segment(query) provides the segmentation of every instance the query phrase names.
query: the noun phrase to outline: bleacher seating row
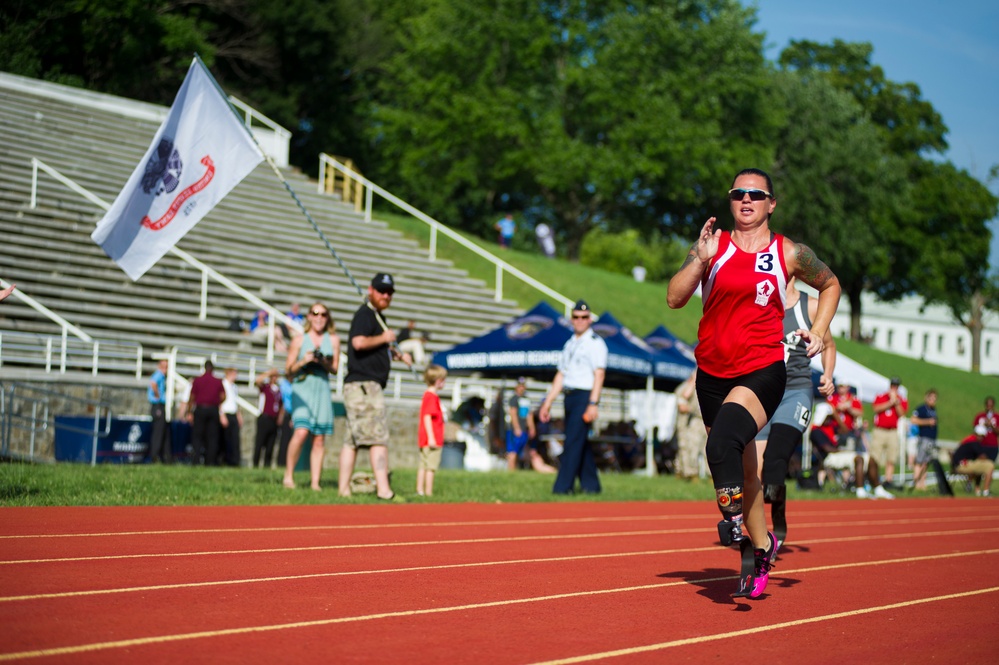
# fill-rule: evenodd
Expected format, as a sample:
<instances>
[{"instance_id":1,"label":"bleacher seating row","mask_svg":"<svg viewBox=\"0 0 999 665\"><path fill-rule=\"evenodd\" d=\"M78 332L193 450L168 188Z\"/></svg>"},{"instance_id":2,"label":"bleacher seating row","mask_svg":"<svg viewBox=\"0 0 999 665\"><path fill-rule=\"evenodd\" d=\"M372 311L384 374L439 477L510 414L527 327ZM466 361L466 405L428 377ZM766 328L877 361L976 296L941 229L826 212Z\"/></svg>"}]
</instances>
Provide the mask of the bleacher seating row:
<instances>
[{"instance_id":1,"label":"bleacher seating row","mask_svg":"<svg viewBox=\"0 0 999 665\"><path fill-rule=\"evenodd\" d=\"M110 111L116 98L105 96L100 107L53 98L50 93L73 94L70 88L35 81L36 92L3 85L10 75L0 74L0 234L0 277L17 283L20 289L95 338L142 344L148 371L152 355L174 345L263 358L264 347L248 345L246 336L227 328L234 316L248 321L256 307L221 285L209 280L206 318L200 320L202 275L198 269L169 254L137 281L133 283L89 237L104 211L43 173L38 176L37 207L31 209L32 158L40 159L110 204L142 157L159 123ZM307 306L317 299L328 304L343 339L361 298L268 165L262 163L177 246L283 312L292 301ZM511 301L495 302L491 289L444 261L429 261L425 251L378 220L367 223L352 207L317 192L315 183L291 168L282 173L363 288L376 271L393 272L399 293L388 313L391 324L401 328L410 317L431 334L430 350L451 346L513 317L520 309ZM0 311L0 331L58 337L61 327L12 297ZM8 356L3 369L13 367Z\"/></svg>"}]
</instances>

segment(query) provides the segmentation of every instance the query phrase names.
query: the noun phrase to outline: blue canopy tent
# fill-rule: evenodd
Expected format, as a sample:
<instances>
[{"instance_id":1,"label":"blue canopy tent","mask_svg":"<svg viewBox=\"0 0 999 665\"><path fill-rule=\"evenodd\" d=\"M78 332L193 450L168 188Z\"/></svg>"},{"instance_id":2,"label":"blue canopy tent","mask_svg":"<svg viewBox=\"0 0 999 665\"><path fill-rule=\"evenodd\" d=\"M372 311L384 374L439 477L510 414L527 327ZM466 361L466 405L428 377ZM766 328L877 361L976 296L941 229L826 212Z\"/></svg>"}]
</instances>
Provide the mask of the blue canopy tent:
<instances>
[{"instance_id":1,"label":"blue canopy tent","mask_svg":"<svg viewBox=\"0 0 999 665\"><path fill-rule=\"evenodd\" d=\"M615 374L622 383L619 387L632 388L644 388L653 373L653 349L624 326L609 312L604 312L592 327L593 331L603 338L608 348L608 360L607 375Z\"/></svg>"},{"instance_id":2,"label":"blue canopy tent","mask_svg":"<svg viewBox=\"0 0 999 665\"><path fill-rule=\"evenodd\" d=\"M467 375L477 373L491 377L506 377L525 376L544 381L551 380L555 373L563 346L572 334L572 328L557 311L545 302L541 302L529 311L507 323L467 342L433 354L433 362L446 368L451 375Z\"/></svg>"},{"instance_id":3,"label":"blue canopy tent","mask_svg":"<svg viewBox=\"0 0 999 665\"><path fill-rule=\"evenodd\" d=\"M433 362L446 368L450 374L458 376L475 374L495 378L524 376L541 381L550 381L555 375L563 346L573 333L571 326L560 313L545 302L541 302L529 311L510 322L469 341L433 355ZM603 335L608 346L608 364L605 386L616 388L631 389L645 386L646 379L652 372L651 354L629 342L622 334ZM599 335L602 318L593 327ZM620 324L613 320L613 325L620 329Z\"/></svg>"},{"instance_id":4,"label":"blue canopy tent","mask_svg":"<svg viewBox=\"0 0 999 665\"><path fill-rule=\"evenodd\" d=\"M656 388L664 390L671 390L688 377L696 366L692 347L677 338L661 324L644 338L644 342L653 349L653 372Z\"/></svg>"}]
</instances>

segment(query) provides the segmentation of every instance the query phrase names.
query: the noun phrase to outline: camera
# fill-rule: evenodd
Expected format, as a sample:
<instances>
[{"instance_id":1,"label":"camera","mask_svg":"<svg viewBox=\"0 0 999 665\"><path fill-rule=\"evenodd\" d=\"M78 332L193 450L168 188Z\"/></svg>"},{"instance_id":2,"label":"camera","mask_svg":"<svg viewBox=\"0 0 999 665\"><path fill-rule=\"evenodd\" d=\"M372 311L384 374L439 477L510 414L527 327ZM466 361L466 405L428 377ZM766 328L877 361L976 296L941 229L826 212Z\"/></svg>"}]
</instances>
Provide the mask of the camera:
<instances>
[{"instance_id":1,"label":"camera","mask_svg":"<svg viewBox=\"0 0 999 665\"><path fill-rule=\"evenodd\" d=\"M322 364L327 358L327 356L321 352L321 350L316 349L313 353L313 358L315 362Z\"/></svg>"}]
</instances>

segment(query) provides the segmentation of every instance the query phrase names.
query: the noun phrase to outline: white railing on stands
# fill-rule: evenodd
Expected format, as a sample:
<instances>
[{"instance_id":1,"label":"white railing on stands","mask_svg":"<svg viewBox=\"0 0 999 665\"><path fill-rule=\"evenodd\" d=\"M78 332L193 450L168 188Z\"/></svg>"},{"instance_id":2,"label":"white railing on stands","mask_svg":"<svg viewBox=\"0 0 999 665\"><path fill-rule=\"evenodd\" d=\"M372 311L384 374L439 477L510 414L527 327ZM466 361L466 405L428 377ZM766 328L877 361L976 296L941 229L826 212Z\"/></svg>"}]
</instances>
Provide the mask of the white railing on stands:
<instances>
[{"instance_id":1,"label":"white railing on stands","mask_svg":"<svg viewBox=\"0 0 999 665\"><path fill-rule=\"evenodd\" d=\"M143 346L136 342L93 339L89 341L67 339L64 334L61 339L52 336L10 331L0 331L0 367L11 364L22 366L44 367L47 374L56 370L62 374L71 371L87 372L94 376L98 375L100 369L107 371L118 371L127 370L141 380L142 374Z\"/></svg>"},{"instance_id":2,"label":"white railing on stands","mask_svg":"<svg viewBox=\"0 0 999 665\"><path fill-rule=\"evenodd\" d=\"M274 329L278 320L284 323L290 328L302 333L301 325L258 297L243 288L217 271L176 247L172 247L169 252L202 272L202 286L199 319L204 321L207 317L208 277L210 277L255 306L268 312L267 359L272 362L274 355ZM106 211L110 208L109 204L38 159L32 158L33 173L32 178L31 209L35 208L37 200L37 174L40 169L99 207Z\"/></svg>"},{"instance_id":3,"label":"white railing on stands","mask_svg":"<svg viewBox=\"0 0 999 665\"><path fill-rule=\"evenodd\" d=\"M552 289L469 240L347 167L328 154L320 153L319 193L323 193L327 165L342 173L344 177L362 185L365 191L364 207L363 208L365 221L370 223L372 216L372 192L377 193L383 198L430 226L429 260L436 260L437 233L442 233L464 247L495 265L495 301L501 301L503 297L503 274L508 273L563 305L567 317L574 301Z\"/></svg>"},{"instance_id":4,"label":"white railing on stands","mask_svg":"<svg viewBox=\"0 0 999 665\"><path fill-rule=\"evenodd\" d=\"M230 95L228 98L232 105L238 108L244 115L244 124L254 135L263 151L275 159L279 167L287 167L289 163L289 147L291 132L285 128L237 98ZM258 121L269 129L273 134L258 131L253 125L254 120Z\"/></svg>"},{"instance_id":5,"label":"white railing on stands","mask_svg":"<svg viewBox=\"0 0 999 665\"><path fill-rule=\"evenodd\" d=\"M27 294L22 287L12 292L12 296L40 313L60 326L62 331L58 344L58 371L64 374L70 369L85 369L89 358L91 374L97 376L103 345L105 357L135 359L136 376L141 378L142 345L137 343L95 339ZM4 353L29 363L45 364L46 372L51 372L55 363L56 337L2 331L0 335L0 366L2 366ZM125 356L114 349L122 347L136 350ZM0 287L6 288L11 285L6 281L0 278ZM73 334L79 341L69 339L69 333ZM23 358L17 353L22 352Z\"/></svg>"}]
</instances>

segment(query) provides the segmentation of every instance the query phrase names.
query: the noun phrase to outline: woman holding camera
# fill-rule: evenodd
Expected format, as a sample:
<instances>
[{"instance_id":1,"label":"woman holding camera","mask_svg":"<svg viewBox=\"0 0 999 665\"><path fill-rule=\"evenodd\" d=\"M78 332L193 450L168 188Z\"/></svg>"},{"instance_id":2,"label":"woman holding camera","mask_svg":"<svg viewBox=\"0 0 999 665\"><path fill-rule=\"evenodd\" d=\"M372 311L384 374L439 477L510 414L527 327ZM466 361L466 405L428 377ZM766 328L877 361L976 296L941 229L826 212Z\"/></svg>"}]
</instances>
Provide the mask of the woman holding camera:
<instances>
[{"instance_id":1,"label":"woman holding camera","mask_svg":"<svg viewBox=\"0 0 999 665\"><path fill-rule=\"evenodd\" d=\"M335 326L325 305L317 301L309 308L304 326L304 334L293 339L289 349L286 365L287 376L292 383L292 405L291 422L294 432L289 443L283 485L288 488L295 488L293 473L306 437L312 434L312 446L310 458L311 489L320 491L320 479L324 454L324 444L325 436L333 433L333 409L328 375L337 373L340 353L340 340L335 334Z\"/></svg>"}]
</instances>

